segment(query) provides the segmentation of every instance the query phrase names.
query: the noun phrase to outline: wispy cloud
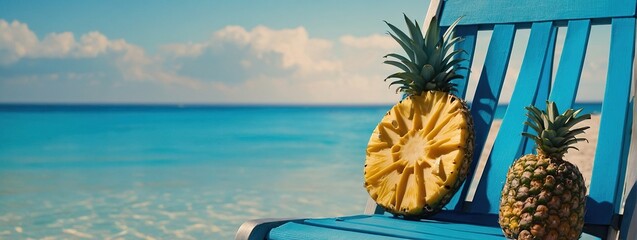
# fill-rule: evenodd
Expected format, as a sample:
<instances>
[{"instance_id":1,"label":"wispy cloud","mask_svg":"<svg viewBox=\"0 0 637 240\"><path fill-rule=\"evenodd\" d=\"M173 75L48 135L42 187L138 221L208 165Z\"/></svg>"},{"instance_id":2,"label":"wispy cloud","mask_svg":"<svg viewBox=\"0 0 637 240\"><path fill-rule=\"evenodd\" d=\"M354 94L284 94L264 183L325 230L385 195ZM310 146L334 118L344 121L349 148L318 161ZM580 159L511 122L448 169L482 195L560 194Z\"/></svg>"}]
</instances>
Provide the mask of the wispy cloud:
<instances>
[{"instance_id":1,"label":"wispy cloud","mask_svg":"<svg viewBox=\"0 0 637 240\"><path fill-rule=\"evenodd\" d=\"M259 26L249 29L239 26L227 26L211 33L207 39L197 42L167 44L159 47L155 53L149 54L144 48L128 42L124 39L112 39L97 31L82 34L78 37L72 32L48 33L39 38L26 24L18 21L8 22L0 18L0 101L81 101L85 99L101 102L124 101L159 102L278 103L393 103L399 98L382 80L395 69L382 64L382 56L390 52L401 51L388 35L375 34L364 36L344 35L336 39L326 39L314 37L303 27L284 29L274 29L264 26ZM603 69L605 58L587 57L587 67L582 76L584 100L594 99L602 95L586 90L603 88ZM512 58L502 94L504 101L509 99L520 68L523 52L519 46L524 46L529 34L523 31L518 37L514 51L520 58ZM484 35L477 53L470 86L474 86L481 71L477 69L483 61L488 39ZM472 99L473 93L468 92L468 99ZM560 44L557 50L558 57L561 49ZM594 56L605 54L594 52Z\"/></svg>"},{"instance_id":2,"label":"wispy cloud","mask_svg":"<svg viewBox=\"0 0 637 240\"><path fill-rule=\"evenodd\" d=\"M60 76L78 76L78 74L92 69L96 75L100 72L116 70L118 74L109 73L109 77L117 77L123 80L154 81L169 83L197 86L197 81L179 76L161 68L161 59L147 55L143 48L129 43L122 39L111 39L97 31L84 34L77 39L72 32L50 33L40 40L33 31L29 29L27 24L16 21L10 23L4 20L0 20L0 63L6 69L19 68L26 68L22 71L24 75L33 75L42 72L42 63L52 63L63 66L58 69L49 69L48 74L56 74ZM76 64L83 61L94 62L93 67L86 64ZM9 76L0 75L3 79ZM21 64L21 62L29 62L29 64ZM33 69L28 69L30 65Z\"/></svg>"},{"instance_id":3,"label":"wispy cloud","mask_svg":"<svg viewBox=\"0 0 637 240\"><path fill-rule=\"evenodd\" d=\"M99 32L86 33L77 38L72 32L48 33L40 40L27 24L17 21L9 22L0 19L0 68L7 70L0 74L0 84L21 82L10 86L27 92L30 85L45 85L54 81L64 81L70 85L76 84L77 89L48 94L53 101L59 95L69 96L81 91L86 82L122 93L99 97L93 101L111 101L113 97L121 97L128 87L140 88L138 82L145 82L149 91L130 99L139 99L148 96L148 100L208 102L349 103L391 102L397 99L382 80L390 70L382 65L382 57L392 47L387 36L377 35L359 37L344 36L338 41L311 37L306 28L272 29L261 25L249 30L239 26L228 26L213 33L207 40L194 43L177 43L161 46L155 54L149 54L142 48L123 39L111 39ZM162 91L151 92L159 87Z\"/></svg>"}]
</instances>

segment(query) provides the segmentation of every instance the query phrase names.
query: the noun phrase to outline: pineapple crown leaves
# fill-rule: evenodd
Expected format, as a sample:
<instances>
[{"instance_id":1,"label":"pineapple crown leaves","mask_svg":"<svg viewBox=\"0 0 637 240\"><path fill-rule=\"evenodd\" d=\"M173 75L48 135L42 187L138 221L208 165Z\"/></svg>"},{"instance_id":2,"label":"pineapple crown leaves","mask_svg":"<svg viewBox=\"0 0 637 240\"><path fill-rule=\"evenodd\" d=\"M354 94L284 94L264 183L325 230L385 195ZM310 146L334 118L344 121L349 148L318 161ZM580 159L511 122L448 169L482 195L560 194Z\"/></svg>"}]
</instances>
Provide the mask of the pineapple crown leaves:
<instances>
[{"instance_id":1,"label":"pineapple crown leaves","mask_svg":"<svg viewBox=\"0 0 637 240\"><path fill-rule=\"evenodd\" d=\"M433 18L429 28L424 38L421 29L417 21L412 21L405 14L404 17L409 35L393 25L387 22L385 22L392 31L387 33L397 42L405 52L407 56L404 56L394 53L387 54L384 58L392 58L383 62L403 70L387 77L385 81L392 78L398 79L389 83L389 86L398 85L396 92L401 92L411 95L418 95L423 92L432 90L448 92L455 91L456 84L451 81L455 79L463 79L462 75L456 74L456 70L469 69L457 65L465 59L455 57L461 53L467 53L461 49L450 51L455 44L464 40L463 38L455 36L455 28L461 19L461 17L451 24L441 37L441 29L439 25L437 17Z\"/></svg>"},{"instance_id":2,"label":"pineapple crown leaves","mask_svg":"<svg viewBox=\"0 0 637 240\"><path fill-rule=\"evenodd\" d=\"M575 125L587 119L591 118L591 114L586 114L578 116L581 113L582 109L575 110L571 109L566 110L564 113L560 114L555 103L550 101L546 101L547 111L540 110L534 106L525 107L528 111L527 116L529 119L525 124L536 132L536 135L525 132L522 135L531 139L535 142L539 151L550 157L561 159L568 149L580 150L572 145L581 141L588 141L584 138L577 138L576 136L583 133L591 127L587 126L573 129Z\"/></svg>"}]
</instances>

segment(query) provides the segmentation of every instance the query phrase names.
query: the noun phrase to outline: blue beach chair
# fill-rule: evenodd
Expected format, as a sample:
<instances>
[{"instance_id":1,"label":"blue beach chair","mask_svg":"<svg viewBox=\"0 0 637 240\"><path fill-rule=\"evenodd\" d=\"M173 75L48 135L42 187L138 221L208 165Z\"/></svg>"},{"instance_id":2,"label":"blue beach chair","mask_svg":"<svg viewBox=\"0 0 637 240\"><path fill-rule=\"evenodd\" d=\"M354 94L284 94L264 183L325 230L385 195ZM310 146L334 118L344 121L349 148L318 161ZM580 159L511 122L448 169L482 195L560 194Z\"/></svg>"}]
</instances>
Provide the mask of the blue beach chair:
<instances>
[{"instance_id":1,"label":"blue beach chair","mask_svg":"<svg viewBox=\"0 0 637 240\"><path fill-rule=\"evenodd\" d=\"M364 215L319 219L260 219L245 222L237 232L236 239L502 239L503 235L497 222L500 194L507 170L514 159L531 150L520 134L524 130L525 106L542 103L547 99L555 101L560 109L571 108L576 96L592 25L610 25L611 32L609 63L594 164L589 191L584 233L581 239L637 239L637 187L635 183L637 176L637 134L632 131L637 125L633 116L637 109L634 100L635 84L633 74L637 0L544 0L524 1L490 0L431 0L426 23L435 15L440 16L442 26L448 26L460 16L464 16L456 32L466 38L458 47L467 50L465 67L471 67L478 31L492 31L482 71L472 74L480 74L475 96L471 108L476 130L476 151L469 178L442 212L427 220L411 221L397 218L384 214L370 199ZM518 29L530 29L530 36L512 97L484 170L478 181L470 182L492 123L511 56L514 38ZM553 81L552 77L557 27L565 27L566 34L559 64ZM465 96L469 72L464 71L465 81L459 81L459 96ZM475 189L475 195L468 194L471 187Z\"/></svg>"}]
</instances>

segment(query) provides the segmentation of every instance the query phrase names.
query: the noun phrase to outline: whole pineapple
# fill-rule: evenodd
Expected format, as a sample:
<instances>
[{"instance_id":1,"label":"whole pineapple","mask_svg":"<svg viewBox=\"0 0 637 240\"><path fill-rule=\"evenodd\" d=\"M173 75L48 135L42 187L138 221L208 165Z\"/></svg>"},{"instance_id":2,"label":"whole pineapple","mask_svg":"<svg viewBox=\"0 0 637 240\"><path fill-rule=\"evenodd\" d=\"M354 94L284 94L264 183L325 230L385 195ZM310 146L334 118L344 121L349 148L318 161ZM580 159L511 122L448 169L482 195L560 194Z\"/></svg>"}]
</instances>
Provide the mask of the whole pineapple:
<instances>
[{"instance_id":1,"label":"whole pineapple","mask_svg":"<svg viewBox=\"0 0 637 240\"><path fill-rule=\"evenodd\" d=\"M393 25L387 23L394 33L389 33L407 53L407 57L392 53L387 55L398 61L389 60L384 63L398 67L403 71L391 75L386 79L397 78L391 85L399 85L397 90L405 94L406 98L391 108L376 127L368 143L364 177L366 188L372 198L388 212L407 218L423 218L436 213L448 202L465 179L472 157L474 142L473 122L466 103L450 92L455 90L455 84L450 81L461 78L456 72L458 63L464 60L452 58L463 50L451 51L452 46L463 39L454 36L454 28L460 19L456 20L441 37L440 30L436 17L432 21L431 26L424 38L417 22L413 22L405 16L411 38Z\"/></svg>"},{"instance_id":2,"label":"whole pineapple","mask_svg":"<svg viewBox=\"0 0 637 240\"><path fill-rule=\"evenodd\" d=\"M555 104L547 101L547 113L533 106L527 106L529 121L524 123L535 131L537 135L523 133L523 135L533 140L537 147L537 155L530 154L523 156L514 162L508 172L502 192L499 215L499 223L506 237L514 239L579 239L584 223L586 195L586 189L585 182L577 166L566 161L562 158L569 148L579 150L572 145L580 141L586 141L586 139L575 137L579 134L584 133L588 126L572 129L577 123L590 118L590 114L576 116L582 111L570 109L560 115Z\"/></svg>"}]
</instances>

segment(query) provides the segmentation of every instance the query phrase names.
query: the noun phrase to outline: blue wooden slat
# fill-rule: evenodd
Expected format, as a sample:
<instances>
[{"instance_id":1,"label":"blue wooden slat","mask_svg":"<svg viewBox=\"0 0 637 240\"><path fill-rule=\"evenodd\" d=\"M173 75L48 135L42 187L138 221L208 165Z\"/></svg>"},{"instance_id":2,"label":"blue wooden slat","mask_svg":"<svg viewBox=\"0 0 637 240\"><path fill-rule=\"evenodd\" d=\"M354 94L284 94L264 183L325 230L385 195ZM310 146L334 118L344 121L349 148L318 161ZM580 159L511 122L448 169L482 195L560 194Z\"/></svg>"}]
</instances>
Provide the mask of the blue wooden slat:
<instances>
[{"instance_id":1,"label":"blue wooden slat","mask_svg":"<svg viewBox=\"0 0 637 240\"><path fill-rule=\"evenodd\" d=\"M551 37L549 43L543 68L540 79L538 90L536 94L536 98L533 105L541 109L545 109L546 105L546 101L548 98L551 87L552 76L554 59L554 54L556 41L557 31L557 27L554 26L551 31ZM535 142L527 138L523 138L523 143L524 147L523 154L533 153L536 148ZM529 128L525 126L523 131L527 132Z\"/></svg>"},{"instance_id":2,"label":"blue wooden slat","mask_svg":"<svg viewBox=\"0 0 637 240\"><path fill-rule=\"evenodd\" d=\"M622 231L620 231L620 239L629 239L628 236L634 236L637 232L637 228L632 231L628 231L632 225L633 229L636 224L637 226L637 219L634 213L637 207L637 184L633 184L633 185L630 189L626 189L626 203L624 207L624 213L621 227ZM633 117L632 110L629 110L631 117L631 121ZM630 105L634 106L634 98ZM633 168L632 171L636 171ZM637 144L636 142L632 144Z\"/></svg>"},{"instance_id":3,"label":"blue wooden slat","mask_svg":"<svg viewBox=\"0 0 637 240\"><path fill-rule=\"evenodd\" d=\"M513 93L513 97L510 102L497 136L490 157L485 166L484 173L478 185L471 209L472 212L483 213L497 213L499 208L499 203L500 195L507 170L513 160L520 157L522 137L521 133L524 128L523 123L526 119L524 106L525 107L535 102L535 97L551 36L552 22L542 22L533 24L529 41L525 54L520 73Z\"/></svg>"},{"instance_id":4,"label":"blue wooden slat","mask_svg":"<svg viewBox=\"0 0 637 240\"><path fill-rule=\"evenodd\" d=\"M393 217L384 215L371 215L373 216L355 217L350 219L346 219L345 221L369 225L382 226L420 232L425 232L438 229L443 229L451 231L458 231L502 238L502 229L498 226L485 226L473 224L469 224L454 222L454 224L449 224L449 222L433 220L409 221L401 221Z\"/></svg>"},{"instance_id":5,"label":"blue wooden slat","mask_svg":"<svg viewBox=\"0 0 637 240\"><path fill-rule=\"evenodd\" d=\"M633 129L631 128L633 119L633 109L632 109L634 98L628 104L626 123L626 130L624 134L622 154L620 159L622 159L620 167L618 180L619 178L618 190L617 188L618 193L623 193L625 189L624 183L626 182L627 169L628 161L623 159L627 159L630 151L631 138ZM621 194L617 194L614 202L615 207L614 212L616 214L620 213L620 210L622 205L623 195ZM628 192L625 193L628 194Z\"/></svg>"},{"instance_id":6,"label":"blue wooden slat","mask_svg":"<svg viewBox=\"0 0 637 240\"><path fill-rule=\"evenodd\" d=\"M443 9L441 15L441 25L446 26L450 25L454 20L461 16L465 16L460 25L485 24L494 24L524 22L554 21L561 20L588 19L616 17L624 17L635 16L635 10L637 6L636 0L616 0L610 1L588 0L562 0L558 1L552 0L518 1L502 0L474 1L468 2L465 0L445 0L443 4Z\"/></svg>"},{"instance_id":7,"label":"blue wooden slat","mask_svg":"<svg viewBox=\"0 0 637 240\"><path fill-rule=\"evenodd\" d=\"M577 91L579 84L585 55L586 55L587 46L591 27L590 20L578 20L569 22L563 49L555 79L554 86L551 92L549 99L557 104L558 109L561 111L571 108L575 100Z\"/></svg>"},{"instance_id":8,"label":"blue wooden slat","mask_svg":"<svg viewBox=\"0 0 637 240\"><path fill-rule=\"evenodd\" d=\"M475 95L471 105L471 112L474 123L475 135L475 142L474 157L469 170L469 177L473 175L483 149L491 125L494 118L495 109L497 108L497 102L500 96L511 51L515 34L515 26L511 24L495 25L493 31ZM446 206L447 209L462 210L461 200L464 201L470 184L465 182L458 192Z\"/></svg>"},{"instance_id":9,"label":"blue wooden slat","mask_svg":"<svg viewBox=\"0 0 637 240\"><path fill-rule=\"evenodd\" d=\"M363 239L415 239L450 240L472 240L476 239L487 240L496 240L503 239L502 231L499 226L484 226L472 224L454 223L433 220L409 221L384 215L357 215L340 218L314 219L305 220L301 223L295 222L287 223L272 230L269 234L268 239L278 240L289 239L350 239L354 240ZM600 239L584 233L581 239Z\"/></svg>"},{"instance_id":10,"label":"blue wooden slat","mask_svg":"<svg viewBox=\"0 0 637 240\"><path fill-rule=\"evenodd\" d=\"M271 230L268 236L268 239L275 240L297 240L301 239L306 240L322 240L326 239L341 240L390 240L403 239L405 238L394 237L383 235L375 235L354 231L349 231L340 229L336 229L290 222Z\"/></svg>"},{"instance_id":11,"label":"blue wooden slat","mask_svg":"<svg viewBox=\"0 0 637 240\"><path fill-rule=\"evenodd\" d=\"M620 18L612 20L611 41L608 72L599 131L598 144L596 149L595 160L587 206L586 222L594 224L610 224L614 213L614 203L618 195L622 195L618 184L623 184L623 179L620 179L619 168L626 159L622 159L625 135L630 127L626 122L629 102L633 66L635 31L635 18Z\"/></svg>"},{"instance_id":12,"label":"blue wooden slat","mask_svg":"<svg viewBox=\"0 0 637 240\"><path fill-rule=\"evenodd\" d=\"M470 224L477 224L485 226L495 227L499 227L498 220L498 214L486 214L465 212L453 211L442 211L434 216L430 219L437 220L443 222L465 223Z\"/></svg>"},{"instance_id":13,"label":"blue wooden slat","mask_svg":"<svg viewBox=\"0 0 637 240\"><path fill-rule=\"evenodd\" d=\"M477 225L461 224L450 224L442 222L432 221L406 221L403 219L389 218L381 216L373 217L363 215L345 218L315 219L306 220L304 224L329 228L363 232L367 233L412 239L447 239L451 240L464 239L471 239L498 240L502 239L502 230L498 227L486 227Z\"/></svg>"},{"instance_id":14,"label":"blue wooden slat","mask_svg":"<svg viewBox=\"0 0 637 240\"><path fill-rule=\"evenodd\" d=\"M464 61L459 64L460 67L464 67L470 70L460 70L456 73L464 76L463 79L459 79L454 81L457 85L457 96L458 96L464 99L466 95L467 85L469 78L471 66L473 59L477 37L477 33L478 29L477 26L461 26L456 29L457 36L461 36L465 39L461 42L455 45L455 49L462 49L467 52L456 55L457 58L466 59L468 61Z\"/></svg>"}]
</instances>

